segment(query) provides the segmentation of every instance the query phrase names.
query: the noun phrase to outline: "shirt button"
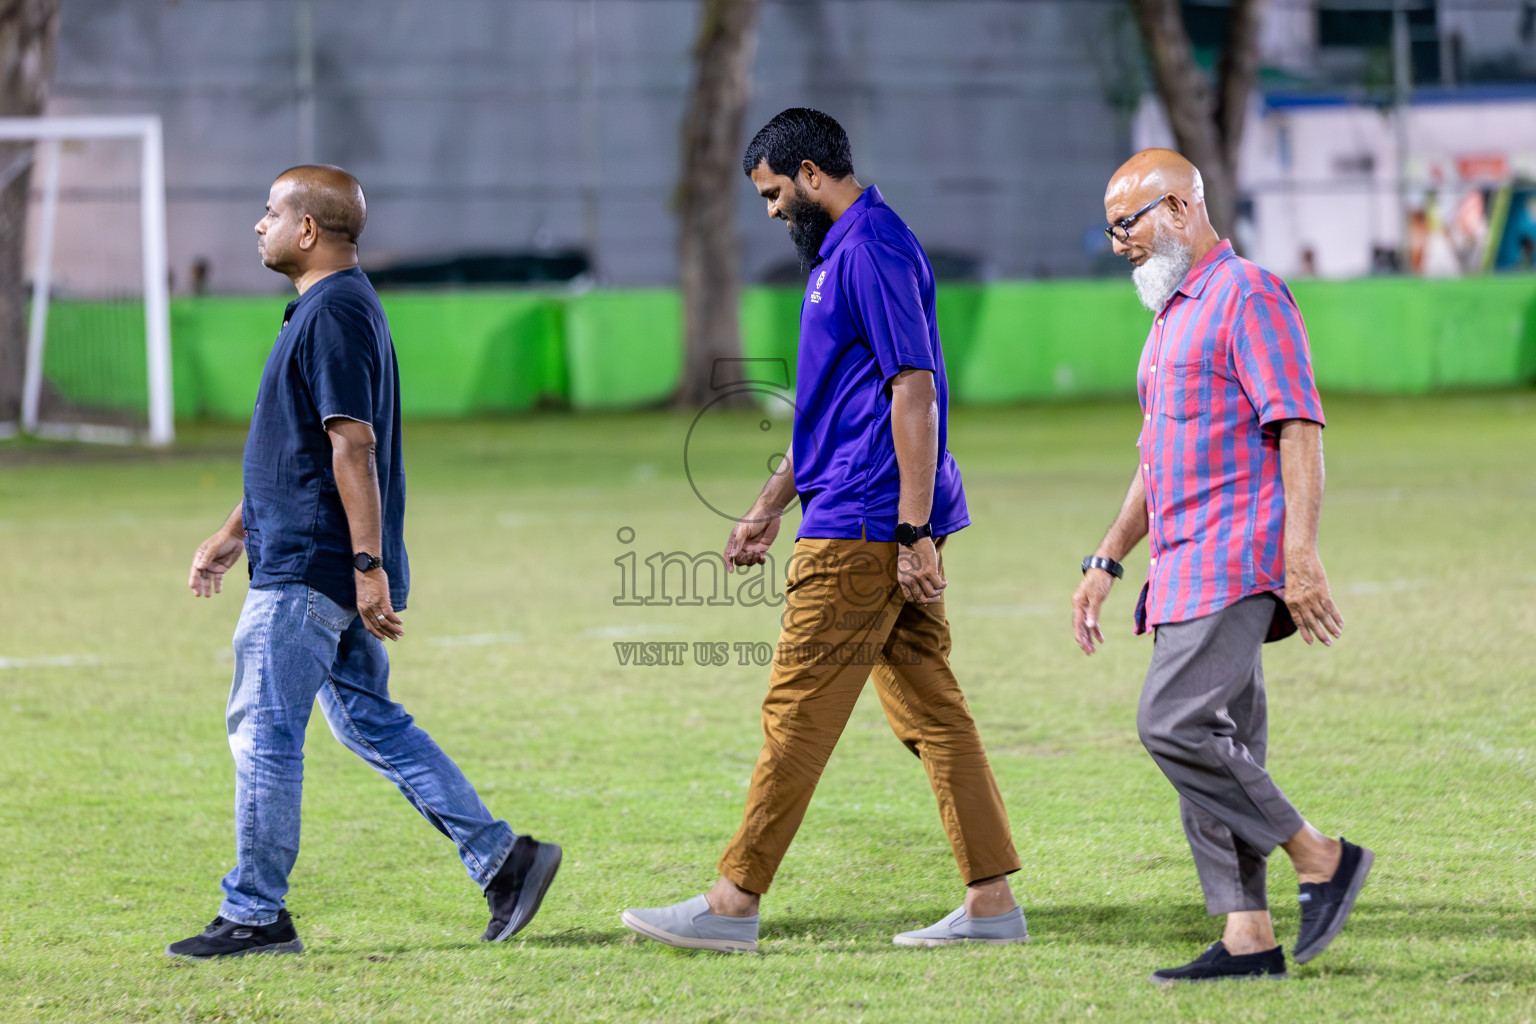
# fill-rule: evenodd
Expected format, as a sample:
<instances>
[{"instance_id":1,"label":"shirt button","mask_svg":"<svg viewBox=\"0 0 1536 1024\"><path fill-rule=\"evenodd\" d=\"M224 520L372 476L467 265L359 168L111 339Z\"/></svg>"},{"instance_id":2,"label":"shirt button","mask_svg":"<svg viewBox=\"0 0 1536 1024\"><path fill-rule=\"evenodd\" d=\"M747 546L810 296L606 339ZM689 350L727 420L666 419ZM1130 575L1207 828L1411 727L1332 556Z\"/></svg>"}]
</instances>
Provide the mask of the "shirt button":
<instances>
[{"instance_id":1,"label":"shirt button","mask_svg":"<svg viewBox=\"0 0 1536 1024\"><path fill-rule=\"evenodd\" d=\"M1149 471L1150 469L1150 465L1144 463L1143 467L1144 471Z\"/></svg>"},{"instance_id":2,"label":"shirt button","mask_svg":"<svg viewBox=\"0 0 1536 1024\"><path fill-rule=\"evenodd\" d=\"M1154 556L1150 558L1150 564L1155 564L1157 560L1158 559Z\"/></svg>"},{"instance_id":3,"label":"shirt button","mask_svg":"<svg viewBox=\"0 0 1536 1024\"><path fill-rule=\"evenodd\" d=\"M1157 368L1156 365L1152 365L1149 372L1155 373Z\"/></svg>"},{"instance_id":4,"label":"shirt button","mask_svg":"<svg viewBox=\"0 0 1536 1024\"><path fill-rule=\"evenodd\" d=\"M1164 318L1160 317L1159 317L1156 322L1160 327L1164 322Z\"/></svg>"},{"instance_id":5,"label":"shirt button","mask_svg":"<svg viewBox=\"0 0 1536 1024\"><path fill-rule=\"evenodd\" d=\"M1150 414L1145 414L1144 416L1144 420L1146 421L1150 421Z\"/></svg>"}]
</instances>

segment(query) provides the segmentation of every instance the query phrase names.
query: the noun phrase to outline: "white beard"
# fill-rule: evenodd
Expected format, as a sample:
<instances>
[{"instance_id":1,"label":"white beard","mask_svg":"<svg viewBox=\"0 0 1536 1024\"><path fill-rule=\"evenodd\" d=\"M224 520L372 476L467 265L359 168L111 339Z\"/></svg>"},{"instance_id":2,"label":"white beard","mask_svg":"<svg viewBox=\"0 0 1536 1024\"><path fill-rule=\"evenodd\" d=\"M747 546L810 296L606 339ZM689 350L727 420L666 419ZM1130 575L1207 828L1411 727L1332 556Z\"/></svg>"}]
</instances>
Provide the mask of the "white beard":
<instances>
[{"instance_id":1,"label":"white beard","mask_svg":"<svg viewBox=\"0 0 1536 1024\"><path fill-rule=\"evenodd\" d=\"M1151 312L1158 313L1186 277L1193 262L1191 252L1168 234L1160 223L1155 228L1151 255L1142 265L1133 269L1132 278L1139 300Z\"/></svg>"}]
</instances>

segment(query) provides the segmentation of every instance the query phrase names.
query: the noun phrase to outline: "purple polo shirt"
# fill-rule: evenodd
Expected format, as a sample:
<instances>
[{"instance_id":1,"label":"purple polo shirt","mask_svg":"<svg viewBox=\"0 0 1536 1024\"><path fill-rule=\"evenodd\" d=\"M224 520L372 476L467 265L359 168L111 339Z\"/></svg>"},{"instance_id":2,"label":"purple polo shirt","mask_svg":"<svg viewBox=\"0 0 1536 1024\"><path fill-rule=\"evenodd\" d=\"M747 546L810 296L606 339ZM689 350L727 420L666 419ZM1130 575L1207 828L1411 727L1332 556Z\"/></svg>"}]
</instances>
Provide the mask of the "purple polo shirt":
<instances>
[{"instance_id":1,"label":"purple polo shirt","mask_svg":"<svg viewBox=\"0 0 1536 1024\"><path fill-rule=\"evenodd\" d=\"M871 185L838 219L826 236L810 274L802 305L793 447L795 479L803 510L799 538L840 538L892 542L898 518L900 479L892 433L890 380L905 368L932 370L937 393L938 457L930 522L936 537L950 534L970 524L958 468L947 448L947 385L935 310L935 286L931 265L914 235Z\"/></svg>"}]
</instances>

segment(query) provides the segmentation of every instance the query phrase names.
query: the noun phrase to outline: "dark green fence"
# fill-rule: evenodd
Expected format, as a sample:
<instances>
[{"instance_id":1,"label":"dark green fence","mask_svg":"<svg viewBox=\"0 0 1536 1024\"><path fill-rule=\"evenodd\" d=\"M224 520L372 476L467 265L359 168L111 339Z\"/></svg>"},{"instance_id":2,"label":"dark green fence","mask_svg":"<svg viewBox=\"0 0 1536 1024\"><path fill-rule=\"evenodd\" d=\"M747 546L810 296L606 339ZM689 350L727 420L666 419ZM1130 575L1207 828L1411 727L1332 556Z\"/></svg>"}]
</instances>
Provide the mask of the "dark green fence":
<instances>
[{"instance_id":1,"label":"dark green fence","mask_svg":"<svg viewBox=\"0 0 1536 1024\"><path fill-rule=\"evenodd\" d=\"M509 290L384 293L400 366L403 407L406 415L450 417L525 410L544 404L567 404L577 409L636 408L663 402L674 392L682 369L680 302L674 290L600 290L577 295ZM1336 392L1419 394L1444 389L1511 387L1536 382L1536 276L1429 280L1392 278L1297 283L1293 290L1306 319L1319 387ZM1130 393L1149 318L1125 280L941 286L939 315L952 396L957 403L1002 403ZM177 415L240 420L249 416L262 366L280 324L285 298L214 297L173 302L172 331ZM66 398L133 409L145 402L141 316L132 305L59 301L51 306L46 374ZM742 297L744 354L785 359L793 372L801 291L797 289L753 288Z\"/></svg>"}]
</instances>

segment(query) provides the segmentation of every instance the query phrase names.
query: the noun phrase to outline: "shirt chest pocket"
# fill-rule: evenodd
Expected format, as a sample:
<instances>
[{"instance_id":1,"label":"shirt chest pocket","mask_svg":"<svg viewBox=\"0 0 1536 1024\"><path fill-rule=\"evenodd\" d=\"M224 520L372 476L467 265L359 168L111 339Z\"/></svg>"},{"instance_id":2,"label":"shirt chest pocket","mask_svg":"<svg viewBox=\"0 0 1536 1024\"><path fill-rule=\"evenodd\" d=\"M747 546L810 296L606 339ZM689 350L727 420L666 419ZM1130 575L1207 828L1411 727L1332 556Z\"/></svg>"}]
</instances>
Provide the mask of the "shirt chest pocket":
<instances>
[{"instance_id":1,"label":"shirt chest pocket","mask_svg":"<svg viewBox=\"0 0 1536 1024\"><path fill-rule=\"evenodd\" d=\"M1211 377L1211 363L1207 358L1193 361L1165 363L1161 368L1161 408L1164 415L1177 421L1185 421L1197 419L1209 410L1209 392Z\"/></svg>"}]
</instances>

